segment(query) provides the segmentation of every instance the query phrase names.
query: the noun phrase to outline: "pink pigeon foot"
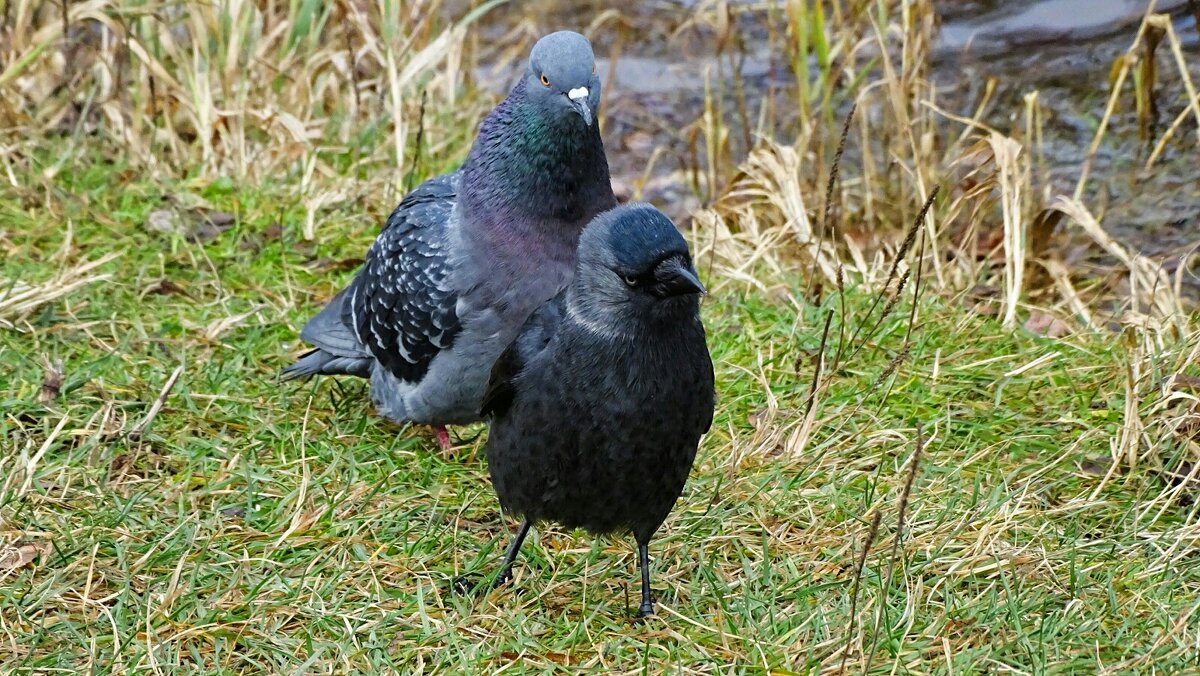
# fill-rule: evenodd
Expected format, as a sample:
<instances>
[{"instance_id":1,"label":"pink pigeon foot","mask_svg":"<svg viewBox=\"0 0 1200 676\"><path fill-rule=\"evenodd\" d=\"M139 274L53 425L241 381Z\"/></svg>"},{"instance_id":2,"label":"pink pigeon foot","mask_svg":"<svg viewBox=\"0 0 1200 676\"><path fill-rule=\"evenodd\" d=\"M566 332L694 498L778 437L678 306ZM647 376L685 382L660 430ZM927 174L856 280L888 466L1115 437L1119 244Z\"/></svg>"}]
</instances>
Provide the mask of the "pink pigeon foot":
<instances>
[{"instance_id":1,"label":"pink pigeon foot","mask_svg":"<svg viewBox=\"0 0 1200 676\"><path fill-rule=\"evenodd\" d=\"M451 450L452 446L448 431L445 426L434 426L435 436L440 448L444 451Z\"/></svg>"}]
</instances>

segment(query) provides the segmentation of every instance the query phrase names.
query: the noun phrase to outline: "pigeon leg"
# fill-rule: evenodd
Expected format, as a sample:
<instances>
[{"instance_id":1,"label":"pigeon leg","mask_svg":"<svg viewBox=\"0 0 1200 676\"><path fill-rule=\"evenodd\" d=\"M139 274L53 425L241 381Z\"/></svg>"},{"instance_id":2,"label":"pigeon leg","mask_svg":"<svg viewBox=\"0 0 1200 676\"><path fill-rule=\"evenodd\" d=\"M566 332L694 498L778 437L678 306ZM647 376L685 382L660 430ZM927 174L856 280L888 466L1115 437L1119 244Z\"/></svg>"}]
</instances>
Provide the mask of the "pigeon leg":
<instances>
[{"instance_id":1,"label":"pigeon leg","mask_svg":"<svg viewBox=\"0 0 1200 676\"><path fill-rule=\"evenodd\" d=\"M642 618L654 614L654 604L651 596L649 562L648 543L638 542L639 565L641 574L642 590L642 601L636 616L638 618Z\"/></svg>"},{"instance_id":2,"label":"pigeon leg","mask_svg":"<svg viewBox=\"0 0 1200 676\"><path fill-rule=\"evenodd\" d=\"M523 522L516 535L506 551L503 561L501 565L501 569L493 584L493 588L503 585L510 581L512 576L511 571L513 564L521 546L531 527L531 523L528 519Z\"/></svg>"},{"instance_id":3,"label":"pigeon leg","mask_svg":"<svg viewBox=\"0 0 1200 676\"><path fill-rule=\"evenodd\" d=\"M450 439L447 428L443 425L433 427L435 433L436 439L440 447L443 451L447 451L451 449L452 445Z\"/></svg>"}]
</instances>

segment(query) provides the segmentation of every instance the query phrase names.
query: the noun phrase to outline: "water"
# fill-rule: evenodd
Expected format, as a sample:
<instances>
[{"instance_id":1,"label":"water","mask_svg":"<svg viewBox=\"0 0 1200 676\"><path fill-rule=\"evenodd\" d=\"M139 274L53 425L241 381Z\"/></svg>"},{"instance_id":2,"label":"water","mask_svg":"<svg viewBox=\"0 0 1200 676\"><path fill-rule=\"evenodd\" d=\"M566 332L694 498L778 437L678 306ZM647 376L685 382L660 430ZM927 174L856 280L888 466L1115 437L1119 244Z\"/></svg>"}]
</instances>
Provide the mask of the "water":
<instances>
[{"instance_id":1,"label":"water","mask_svg":"<svg viewBox=\"0 0 1200 676\"><path fill-rule=\"evenodd\" d=\"M944 23L939 34L938 54L969 52L973 57L992 56L1003 58L1010 55L1017 48L1030 48L1041 53L1043 47L1094 48L1110 37L1131 36L1148 8L1147 0L1028 0L1024 2L968 2L943 15ZM1156 5L1156 12L1171 13L1183 17L1183 21L1177 24L1177 30L1195 45L1194 19L1187 17L1187 0L1160 0Z\"/></svg>"},{"instance_id":2,"label":"water","mask_svg":"<svg viewBox=\"0 0 1200 676\"><path fill-rule=\"evenodd\" d=\"M996 111L1019 111L1023 94L1036 89L1048 113L1047 148L1050 177L1055 193L1071 194L1109 95L1109 73L1112 65L1132 44L1149 3L1145 0L1052 0L1001 2L964 2L945 17L933 56L933 76L960 112L970 111L977 101L981 82L993 77L999 85ZM1131 92L1126 94L1097 157L1087 203L1103 211L1105 230L1144 254L1161 258L1169 270L1178 264L1178 255L1200 243L1200 152L1194 142L1197 133L1193 119L1186 120L1179 134L1191 143L1175 144L1149 173L1140 171L1149 153L1146 143L1139 139ZM1187 97L1166 41L1158 48L1160 114L1157 128L1160 134L1182 108ZM1186 0L1159 0L1154 11L1170 14L1195 83L1200 84L1200 36ZM994 113L990 120L1003 130L1013 124ZM1200 280L1191 277L1192 287L1200 287Z\"/></svg>"},{"instance_id":3,"label":"water","mask_svg":"<svg viewBox=\"0 0 1200 676\"><path fill-rule=\"evenodd\" d=\"M1046 163L1053 194L1071 194L1105 106L1111 65L1132 43L1148 0L968 0L936 3L941 26L931 54L931 78L937 85L939 106L969 117L980 102L984 83L992 78L998 86L986 122L1003 132L1019 124L1023 95L1036 89L1046 114ZM622 11L630 23L624 32L614 75L608 56L619 33L608 24L592 33L605 83L606 140L616 189L627 197L646 176L643 194L683 224L700 202L689 181L698 143L685 127L703 115L705 74L728 73L715 56L713 29L690 24L697 0L676 0L632 6ZM1140 172L1149 148L1139 137L1129 92L1095 160L1087 204L1103 214L1105 228L1137 250L1166 259L1200 241L1200 155L1195 144L1176 143L1151 172ZM740 13L735 29L742 42L740 70L751 102L791 84L791 72L769 50L764 11ZM1187 56L1193 81L1200 84L1200 39L1187 0L1159 0L1156 11L1169 13ZM533 18L540 29L586 26L606 5L593 2L551 2ZM1183 91L1166 43L1159 47L1159 99L1167 111L1159 116L1159 133L1182 107ZM520 19L496 14L489 18L484 35L498 39ZM1195 139L1195 123L1189 118L1179 134ZM507 88L512 78L490 79L499 92ZM660 155L649 172L646 164L656 150ZM961 127L947 121L955 136Z\"/></svg>"}]
</instances>

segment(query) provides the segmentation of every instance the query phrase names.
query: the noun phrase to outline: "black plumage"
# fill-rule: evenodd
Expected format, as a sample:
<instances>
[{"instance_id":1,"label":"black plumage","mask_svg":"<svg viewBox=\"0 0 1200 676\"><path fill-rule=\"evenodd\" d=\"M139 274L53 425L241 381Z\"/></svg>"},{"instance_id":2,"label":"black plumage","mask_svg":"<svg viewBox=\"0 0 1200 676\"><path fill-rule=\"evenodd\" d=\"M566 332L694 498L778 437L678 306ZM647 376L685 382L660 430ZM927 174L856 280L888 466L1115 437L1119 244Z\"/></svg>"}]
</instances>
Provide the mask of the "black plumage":
<instances>
[{"instance_id":1,"label":"black plumage","mask_svg":"<svg viewBox=\"0 0 1200 676\"><path fill-rule=\"evenodd\" d=\"M560 294L537 310L494 366L481 410L491 421L487 452L489 472L503 509L526 519L506 556L497 582L507 581L514 557L531 524L550 520L597 534L631 532L637 542L643 582L640 616L654 611L649 588L648 544L682 492L700 440L711 424L714 401L714 376L697 302L703 289L695 274L685 241L669 219L649 205L621 206L593 220L581 237L575 281Z\"/></svg>"}]
</instances>

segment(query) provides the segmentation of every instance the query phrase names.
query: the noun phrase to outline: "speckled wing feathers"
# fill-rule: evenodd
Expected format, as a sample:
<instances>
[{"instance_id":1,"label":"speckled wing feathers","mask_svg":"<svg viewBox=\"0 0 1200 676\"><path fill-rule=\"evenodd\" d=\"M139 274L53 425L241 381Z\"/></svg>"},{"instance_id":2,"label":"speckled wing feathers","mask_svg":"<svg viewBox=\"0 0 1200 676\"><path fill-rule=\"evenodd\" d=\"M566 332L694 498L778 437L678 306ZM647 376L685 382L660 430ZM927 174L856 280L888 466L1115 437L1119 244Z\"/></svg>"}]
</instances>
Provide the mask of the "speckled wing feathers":
<instances>
[{"instance_id":1,"label":"speckled wing feathers","mask_svg":"<svg viewBox=\"0 0 1200 676\"><path fill-rule=\"evenodd\" d=\"M345 320L381 366L403 381L418 382L426 374L434 356L452 346L462 327L456 312L457 294L450 286L446 254L446 226L451 218L457 194L458 176L456 172L429 180L407 195L392 213L379 236L369 249L363 268L349 290L349 302L344 305Z\"/></svg>"}]
</instances>

